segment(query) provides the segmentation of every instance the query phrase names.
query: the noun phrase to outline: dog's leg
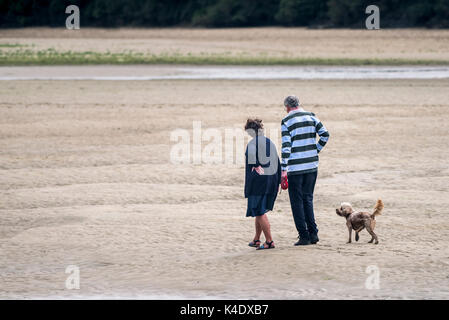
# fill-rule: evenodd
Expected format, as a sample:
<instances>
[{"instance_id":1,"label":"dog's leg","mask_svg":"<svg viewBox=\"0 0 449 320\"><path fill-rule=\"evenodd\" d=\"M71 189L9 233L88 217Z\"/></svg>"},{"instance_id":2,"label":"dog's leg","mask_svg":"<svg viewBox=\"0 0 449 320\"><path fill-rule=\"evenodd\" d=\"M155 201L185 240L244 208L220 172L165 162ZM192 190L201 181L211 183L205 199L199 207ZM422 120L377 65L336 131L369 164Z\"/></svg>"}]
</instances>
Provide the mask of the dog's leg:
<instances>
[{"instance_id":1,"label":"dog's leg","mask_svg":"<svg viewBox=\"0 0 449 320\"><path fill-rule=\"evenodd\" d=\"M349 235L349 239L347 243L351 243L352 233L352 226L348 224L347 227L348 227Z\"/></svg>"},{"instance_id":2,"label":"dog's leg","mask_svg":"<svg viewBox=\"0 0 449 320\"><path fill-rule=\"evenodd\" d=\"M363 230L365 228L363 227L360 228L356 230L355 229L356 234L355 239L357 242L359 239L359 232Z\"/></svg>"},{"instance_id":3,"label":"dog's leg","mask_svg":"<svg viewBox=\"0 0 449 320\"><path fill-rule=\"evenodd\" d=\"M372 243L374 239L376 241L373 243L378 244L379 242L377 236L373 231L371 227L371 225L370 225L366 227L367 230L372 237L372 239L368 242L371 243Z\"/></svg>"}]
</instances>

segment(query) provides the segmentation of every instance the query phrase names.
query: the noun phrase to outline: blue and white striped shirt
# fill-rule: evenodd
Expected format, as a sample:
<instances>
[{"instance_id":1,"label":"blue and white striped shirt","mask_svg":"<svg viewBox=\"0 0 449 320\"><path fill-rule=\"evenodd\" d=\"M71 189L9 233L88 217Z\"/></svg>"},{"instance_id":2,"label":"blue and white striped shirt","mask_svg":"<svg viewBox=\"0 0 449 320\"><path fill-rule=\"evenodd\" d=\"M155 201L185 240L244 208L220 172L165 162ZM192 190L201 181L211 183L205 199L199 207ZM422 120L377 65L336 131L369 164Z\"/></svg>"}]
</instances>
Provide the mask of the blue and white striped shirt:
<instances>
[{"instance_id":1,"label":"blue and white striped shirt","mask_svg":"<svg viewBox=\"0 0 449 320\"><path fill-rule=\"evenodd\" d=\"M282 141L282 160L281 162L282 170L287 170L288 175L303 174L317 171L319 162L318 155L329 139L329 133L319 119L313 113L298 109L290 111L286 117L281 121ZM316 141L316 133L320 136L319 142Z\"/></svg>"}]
</instances>

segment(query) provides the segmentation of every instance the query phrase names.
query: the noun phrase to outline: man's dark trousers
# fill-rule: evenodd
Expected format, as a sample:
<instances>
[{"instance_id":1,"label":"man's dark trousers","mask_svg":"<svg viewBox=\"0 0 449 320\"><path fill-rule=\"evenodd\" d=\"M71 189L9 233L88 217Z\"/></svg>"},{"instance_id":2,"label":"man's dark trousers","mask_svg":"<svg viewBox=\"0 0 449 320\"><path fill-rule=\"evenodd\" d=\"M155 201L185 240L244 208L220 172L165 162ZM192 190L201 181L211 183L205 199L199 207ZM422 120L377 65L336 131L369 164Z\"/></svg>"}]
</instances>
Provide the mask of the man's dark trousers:
<instances>
[{"instance_id":1,"label":"man's dark trousers","mask_svg":"<svg viewBox=\"0 0 449 320\"><path fill-rule=\"evenodd\" d=\"M288 175L288 189L291 207L297 231L301 239L306 240L310 240L310 235L317 235L318 231L314 216L313 203L313 197L314 189L317 177L317 171L311 173Z\"/></svg>"}]
</instances>

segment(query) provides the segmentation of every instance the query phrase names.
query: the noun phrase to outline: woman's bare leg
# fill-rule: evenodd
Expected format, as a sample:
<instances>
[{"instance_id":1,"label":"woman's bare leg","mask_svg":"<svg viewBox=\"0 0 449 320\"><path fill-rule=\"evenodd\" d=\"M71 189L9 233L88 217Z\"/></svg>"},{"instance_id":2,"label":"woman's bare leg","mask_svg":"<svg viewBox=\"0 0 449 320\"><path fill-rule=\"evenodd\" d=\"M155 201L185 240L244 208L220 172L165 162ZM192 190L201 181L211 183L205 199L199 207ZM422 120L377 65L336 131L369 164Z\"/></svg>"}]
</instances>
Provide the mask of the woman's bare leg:
<instances>
[{"instance_id":1,"label":"woman's bare leg","mask_svg":"<svg viewBox=\"0 0 449 320\"><path fill-rule=\"evenodd\" d=\"M256 240L260 240L260 238L262 231L262 227L259 222L259 221L256 216L255 221L255 234L254 241Z\"/></svg>"},{"instance_id":2,"label":"woman's bare leg","mask_svg":"<svg viewBox=\"0 0 449 320\"><path fill-rule=\"evenodd\" d=\"M268 218L266 214L264 214L264 215L256 217L256 221L258 220L263 232L265 236L266 241L269 242L273 241L272 238L270 228L270 224L268 220Z\"/></svg>"}]
</instances>

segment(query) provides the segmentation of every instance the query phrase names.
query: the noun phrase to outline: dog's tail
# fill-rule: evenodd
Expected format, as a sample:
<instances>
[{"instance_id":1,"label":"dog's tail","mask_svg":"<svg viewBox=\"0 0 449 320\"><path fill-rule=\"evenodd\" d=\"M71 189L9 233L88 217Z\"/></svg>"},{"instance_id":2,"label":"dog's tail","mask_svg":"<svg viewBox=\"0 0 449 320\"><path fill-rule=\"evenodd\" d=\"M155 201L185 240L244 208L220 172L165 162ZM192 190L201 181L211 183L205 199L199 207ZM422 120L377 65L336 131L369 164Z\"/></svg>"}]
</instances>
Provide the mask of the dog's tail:
<instances>
[{"instance_id":1,"label":"dog's tail","mask_svg":"<svg viewBox=\"0 0 449 320\"><path fill-rule=\"evenodd\" d=\"M378 199L376 204L374 208L374 211L371 216L373 218L375 218L376 215L380 215L384 207L384 205L381 199Z\"/></svg>"}]
</instances>

